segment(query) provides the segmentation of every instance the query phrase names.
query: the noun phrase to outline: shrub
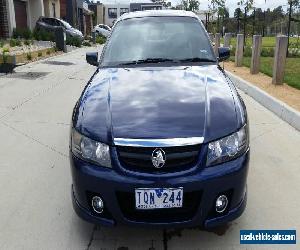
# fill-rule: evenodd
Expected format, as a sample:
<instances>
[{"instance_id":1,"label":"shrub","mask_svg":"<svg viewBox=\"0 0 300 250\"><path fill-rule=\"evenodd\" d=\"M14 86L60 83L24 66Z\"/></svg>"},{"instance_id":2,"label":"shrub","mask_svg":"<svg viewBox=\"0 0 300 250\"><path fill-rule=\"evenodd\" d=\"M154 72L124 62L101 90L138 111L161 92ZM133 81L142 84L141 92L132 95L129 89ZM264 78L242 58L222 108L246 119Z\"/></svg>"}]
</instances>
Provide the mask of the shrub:
<instances>
[{"instance_id":1,"label":"shrub","mask_svg":"<svg viewBox=\"0 0 300 250\"><path fill-rule=\"evenodd\" d=\"M20 39L16 39L16 46L22 46L22 41Z\"/></svg>"},{"instance_id":2,"label":"shrub","mask_svg":"<svg viewBox=\"0 0 300 250\"><path fill-rule=\"evenodd\" d=\"M42 52L38 52L38 57L42 57Z\"/></svg>"},{"instance_id":3,"label":"shrub","mask_svg":"<svg viewBox=\"0 0 300 250\"><path fill-rule=\"evenodd\" d=\"M54 33L53 33L49 31L43 30L39 30L35 29L33 33L33 37L37 40L48 41L55 41L55 37Z\"/></svg>"},{"instance_id":4,"label":"shrub","mask_svg":"<svg viewBox=\"0 0 300 250\"><path fill-rule=\"evenodd\" d=\"M8 47L4 47L6 48L3 48L2 52L4 53L8 53L10 51Z\"/></svg>"},{"instance_id":5,"label":"shrub","mask_svg":"<svg viewBox=\"0 0 300 250\"><path fill-rule=\"evenodd\" d=\"M244 48L243 56L244 55L246 57L251 57L252 53L252 51L251 47L248 47L248 46Z\"/></svg>"},{"instance_id":6,"label":"shrub","mask_svg":"<svg viewBox=\"0 0 300 250\"><path fill-rule=\"evenodd\" d=\"M9 48L3 48L2 55L3 63L7 63L8 56L7 53L9 52Z\"/></svg>"},{"instance_id":7,"label":"shrub","mask_svg":"<svg viewBox=\"0 0 300 250\"><path fill-rule=\"evenodd\" d=\"M296 48L292 48L288 50L288 57L292 58L296 58L300 57L300 49Z\"/></svg>"},{"instance_id":8,"label":"shrub","mask_svg":"<svg viewBox=\"0 0 300 250\"><path fill-rule=\"evenodd\" d=\"M68 45L79 47L81 47L82 43L81 39L78 37L73 37L67 36L66 43Z\"/></svg>"},{"instance_id":9,"label":"shrub","mask_svg":"<svg viewBox=\"0 0 300 250\"><path fill-rule=\"evenodd\" d=\"M264 57L274 57L274 48L271 48L263 47L261 51L261 56Z\"/></svg>"},{"instance_id":10,"label":"shrub","mask_svg":"<svg viewBox=\"0 0 300 250\"><path fill-rule=\"evenodd\" d=\"M236 48L235 47L231 47L230 52L230 56L235 56Z\"/></svg>"},{"instance_id":11,"label":"shrub","mask_svg":"<svg viewBox=\"0 0 300 250\"><path fill-rule=\"evenodd\" d=\"M49 48L46 52L47 55L50 55L51 53L51 52Z\"/></svg>"},{"instance_id":12,"label":"shrub","mask_svg":"<svg viewBox=\"0 0 300 250\"><path fill-rule=\"evenodd\" d=\"M16 39L10 39L9 43L10 47L15 47L16 45Z\"/></svg>"},{"instance_id":13,"label":"shrub","mask_svg":"<svg viewBox=\"0 0 300 250\"><path fill-rule=\"evenodd\" d=\"M27 53L26 57L27 55L27 59L28 61L32 60L32 56L31 53Z\"/></svg>"},{"instance_id":14,"label":"shrub","mask_svg":"<svg viewBox=\"0 0 300 250\"><path fill-rule=\"evenodd\" d=\"M25 40L24 42L25 46L26 44L27 46L31 44L32 43L28 40Z\"/></svg>"},{"instance_id":15,"label":"shrub","mask_svg":"<svg viewBox=\"0 0 300 250\"><path fill-rule=\"evenodd\" d=\"M0 47L1 49L4 45L4 41L2 40L0 40Z\"/></svg>"},{"instance_id":16,"label":"shrub","mask_svg":"<svg viewBox=\"0 0 300 250\"><path fill-rule=\"evenodd\" d=\"M90 42L86 41L85 41L81 44L84 46L86 46L91 47L91 46Z\"/></svg>"},{"instance_id":17,"label":"shrub","mask_svg":"<svg viewBox=\"0 0 300 250\"><path fill-rule=\"evenodd\" d=\"M21 38L28 39L32 38L32 34L33 35L30 29L28 28L14 28L13 31L13 38Z\"/></svg>"},{"instance_id":18,"label":"shrub","mask_svg":"<svg viewBox=\"0 0 300 250\"><path fill-rule=\"evenodd\" d=\"M29 39L33 38L32 37L32 33L30 29L24 29L23 32L23 38L28 40Z\"/></svg>"},{"instance_id":19,"label":"shrub","mask_svg":"<svg viewBox=\"0 0 300 250\"><path fill-rule=\"evenodd\" d=\"M96 43L100 44L104 44L106 41L106 37L105 37L102 35L98 35L96 38Z\"/></svg>"}]
</instances>

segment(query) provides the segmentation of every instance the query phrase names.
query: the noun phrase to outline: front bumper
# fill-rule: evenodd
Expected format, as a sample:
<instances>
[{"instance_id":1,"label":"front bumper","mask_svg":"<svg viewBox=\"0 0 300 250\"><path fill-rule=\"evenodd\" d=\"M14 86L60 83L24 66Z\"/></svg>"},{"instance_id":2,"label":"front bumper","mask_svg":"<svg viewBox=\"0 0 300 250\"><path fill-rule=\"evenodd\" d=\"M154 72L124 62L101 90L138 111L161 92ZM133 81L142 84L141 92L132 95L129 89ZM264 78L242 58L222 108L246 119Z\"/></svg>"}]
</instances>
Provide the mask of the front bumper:
<instances>
[{"instance_id":1,"label":"front bumper","mask_svg":"<svg viewBox=\"0 0 300 250\"><path fill-rule=\"evenodd\" d=\"M241 215L245 209L247 197L246 186L249 158L250 154L248 150L244 155L232 161L228 162L212 167L199 169L190 173L179 175L166 174L162 176L141 176L100 167L94 165L83 161L70 154L70 161L73 180L72 193L73 207L77 214L82 218L92 223L110 226L118 224L144 226L167 227L188 227L201 226L207 228L214 227L227 222L233 220ZM134 194L135 188L150 188L152 187L183 187L185 197L191 196L191 202L197 203L194 209L186 210L188 214L182 216L178 213L172 217L169 211L161 221L154 217L158 214L152 214L151 210L145 218L132 209L127 208L133 207L132 200L126 198ZM216 197L225 193L229 198L229 205L223 214L216 214L214 205ZM103 198L105 209L103 213L99 215L94 213L90 203L91 196L98 194ZM130 195L121 199L119 197L123 195Z\"/></svg>"}]
</instances>

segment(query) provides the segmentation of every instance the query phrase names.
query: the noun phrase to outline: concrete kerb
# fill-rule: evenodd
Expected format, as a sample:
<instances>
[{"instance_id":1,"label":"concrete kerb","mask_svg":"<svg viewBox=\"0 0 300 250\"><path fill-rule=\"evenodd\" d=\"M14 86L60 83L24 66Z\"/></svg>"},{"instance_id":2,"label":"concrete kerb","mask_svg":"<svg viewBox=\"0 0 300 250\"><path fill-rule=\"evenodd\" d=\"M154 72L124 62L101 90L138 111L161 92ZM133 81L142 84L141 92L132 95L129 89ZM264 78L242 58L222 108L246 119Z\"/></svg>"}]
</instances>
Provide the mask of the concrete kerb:
<instances>
[{"instance_id":1,"label":"concrete kerb","mask_svg":"<svg viewBox=\"0 0 300 250\"><path fill-rule=\"evenodd\" d=\"M227 74L232 81L236 86L238 88L253 98L262 105L274 113L283 120L292 126L296 129L300 131L300 112L291 107L279 100L273 97L247 81L227 71L226 72Z\"/></svg>"}]
</instances>

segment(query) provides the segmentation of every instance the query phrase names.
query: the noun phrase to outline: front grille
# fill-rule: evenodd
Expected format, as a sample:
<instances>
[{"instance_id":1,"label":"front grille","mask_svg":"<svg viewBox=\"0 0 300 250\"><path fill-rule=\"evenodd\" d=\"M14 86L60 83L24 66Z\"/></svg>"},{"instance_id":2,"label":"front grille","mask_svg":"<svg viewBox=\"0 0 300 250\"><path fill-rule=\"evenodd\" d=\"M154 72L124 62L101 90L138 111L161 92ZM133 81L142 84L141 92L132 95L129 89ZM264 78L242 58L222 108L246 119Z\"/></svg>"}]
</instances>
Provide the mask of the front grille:
<instances>
[{"instance_id":1,"label":"front grille","mask_svg":"<svg viewBox=\"0 0 300 250\"><path fill-rule=\"evenodd\" d=\"M183 206L180 208L167 208L161 209L143 210L139 210L135 208L135 197L134 193L122 192L117 192L117 198L122 212L124 217L129 220L138 222L159 223L179 222L191 220L195 215L198 209L199 205L201 201L201 191L195 191L193 192L188 192L184 193L183 198Z\"/></svg>"},{"instance_id":2,"label":"front grille","mask_svg":"<svg viewBox=\"0 0 300 250\"><path fill-rule=\"evenodd\" d=\"M121 163L124 168L135 171L144 172L160 172L174 172L183 170L188 169L194 166L197 162L201 147L201 145L191 145L187 146L165 147L160 148L166 153L166 160L165 165L161 168L154 168L151 158L153 151L157 148L151 147L141 147L121 146L117 146L118 156Z\"/></svg>"}]
</instances>

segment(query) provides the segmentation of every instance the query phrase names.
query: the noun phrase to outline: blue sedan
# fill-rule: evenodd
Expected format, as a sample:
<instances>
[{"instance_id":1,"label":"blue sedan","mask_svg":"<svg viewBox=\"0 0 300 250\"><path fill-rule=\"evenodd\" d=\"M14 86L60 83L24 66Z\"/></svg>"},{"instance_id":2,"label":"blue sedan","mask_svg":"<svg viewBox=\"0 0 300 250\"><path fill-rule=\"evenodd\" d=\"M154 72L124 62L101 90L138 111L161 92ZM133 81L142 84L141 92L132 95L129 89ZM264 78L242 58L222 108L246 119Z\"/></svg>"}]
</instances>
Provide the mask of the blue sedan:
<instances>
[{"instance_id":1,"label":"blue sedan","mask_svg":"<svg viewBox=\"0 0 300 250\"><path fill-rule=\"evenodd\" d=\"M214 227L239 217L245 209L247 197L246 187L249 157L249 129L246 108L236 89L218 63L229 57L229 48L218 48L218 57L214 52L207 33L198 17L191 12L162 10L156 11L136 12L122 15L115 23L111 35L98 59L98 53L88 53L86 59L91 64L98 67L83 91L73 111L70 146L70 162L73 181L72 192L73 207L80 217L92 223L110 226L121 224L141 226L170 227L184 227L201 226L207 228Z\"/></svg>"}]
</instances>

